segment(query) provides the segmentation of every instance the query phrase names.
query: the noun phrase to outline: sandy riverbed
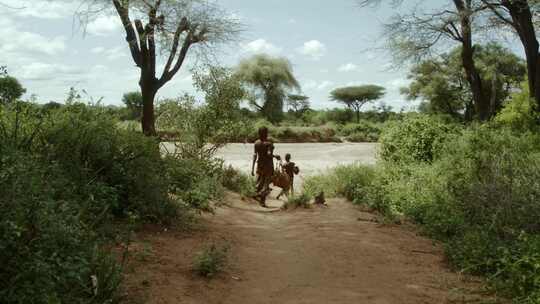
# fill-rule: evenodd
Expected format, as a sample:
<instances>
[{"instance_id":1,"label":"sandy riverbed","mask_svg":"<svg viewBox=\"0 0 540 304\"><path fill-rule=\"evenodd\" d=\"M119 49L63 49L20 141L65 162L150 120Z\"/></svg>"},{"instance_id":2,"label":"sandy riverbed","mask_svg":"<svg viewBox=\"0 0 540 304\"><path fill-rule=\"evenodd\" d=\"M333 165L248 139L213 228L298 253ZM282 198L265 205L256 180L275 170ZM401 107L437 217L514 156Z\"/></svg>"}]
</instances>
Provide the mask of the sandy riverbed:
<instances>
[{"instance_id":1,"label":"sandy riverbed","mask_svg":"<svg viewBox=\"0 0 540 304\"><path fill-rule=\"evenodd\" d=\"M300 176L295 181L297 187L301 185L304 177L309 176L326 171L339 165L344 165L356 163L365 164L375 164L378 143L279 143L275 145L275 153L283 156L287 153L291 153L293 161L300 167L301 171ZM229 144L218 151L217 156L225 160L226 165L230 165L246 173L250 172L253 153L253 144ZM170 152L172 147L171 142L164 144Z\"/></svg>"}]
</instances>

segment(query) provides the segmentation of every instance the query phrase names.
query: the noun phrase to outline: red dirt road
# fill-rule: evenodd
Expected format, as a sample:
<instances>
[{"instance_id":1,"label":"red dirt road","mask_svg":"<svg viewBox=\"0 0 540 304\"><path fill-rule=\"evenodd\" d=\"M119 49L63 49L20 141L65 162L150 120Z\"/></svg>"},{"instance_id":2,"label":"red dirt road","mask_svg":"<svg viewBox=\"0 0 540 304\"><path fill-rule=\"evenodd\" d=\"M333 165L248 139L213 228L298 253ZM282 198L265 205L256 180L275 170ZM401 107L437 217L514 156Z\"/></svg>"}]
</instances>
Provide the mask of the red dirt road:
<instances>
[{"instance_id":1,"label":"red dirt road","mask_svg":"<svg viewBox=\"0 0 540 304\"><path fill-rule=\"evenodd\" d=\"M221 303L241 304L246 303L372 303L376 304L399 303L476 303L481 298L476 291L481 287L479 282L466 282L458 275L449 271L445 265L441 250L429 240L415 234L411 227L383 225L376 222L373 215L359 210L349 203L339 200L331 200L328 207L315 207L309 210L275 211L260 208L252 202L242 200L237 195L229 194L224 206L218 208L214 216L206 216L203 222L204 231L192 233L168 232L143 232L134 245L135 251L131 270L125 284L128 302L165 304L182 303L206 304ZM210 243L227 243L230 247L230 259L225 271L213 279L198 278L191 269L193 257L204 245ZM277 207L280 203L276 201L269 202Z\"/></svg>"}]
</instances>

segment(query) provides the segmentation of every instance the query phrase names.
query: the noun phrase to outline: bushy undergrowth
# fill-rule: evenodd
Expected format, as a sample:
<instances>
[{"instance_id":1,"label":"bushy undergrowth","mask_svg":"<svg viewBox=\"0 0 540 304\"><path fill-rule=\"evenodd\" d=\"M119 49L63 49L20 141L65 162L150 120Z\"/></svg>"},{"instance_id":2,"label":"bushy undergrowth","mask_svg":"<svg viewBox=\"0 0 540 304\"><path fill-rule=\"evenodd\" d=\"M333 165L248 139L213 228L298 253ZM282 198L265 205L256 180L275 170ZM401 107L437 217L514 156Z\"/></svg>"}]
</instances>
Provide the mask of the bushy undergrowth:
<instances>
[{"instance_id":1,"label":"bushy undergrowth","mask_svg":"<svg viewBox=\"0 0 540 304\"><path fill-rule=\"evenodd\" d=\"M221 181L223 172L221 161L209 159L184 159L178 156L168 155L165 159L168 168L167 171L169 183L169 193L177 197L190 208L202 211L213 211L210 202L222 196L223 192L221 185Z\"/></svg>"},{"instance_id":2,"label":"bushy undergrowth","mask_svg":"<svg viewBox=\"0 0 540 304\"><path fill-rule=\"evenodd\" d=\"M386 136L383 145L382 161L372 168L353 166L339 168L327 176L317 176L306 181L306 190L313 192L324 190L326 194L344 196L355 202L366 204L392 219L406 217L421 225L427 235L444 242L448 259L455 268L469 273L485 275L498 293L515 298L517 303L538 303L540 299L540 226L538 222L540 210L540 136L534 133L523 132L517 133L511 130L498 128L488 125L472 127L455 133L454 127L427 123L431 118L423 118L411 126L403 125L399 129L390 130L391 136Z\"/></svg>"},{"instance_id":3,"label":"bushy undergrowth","mask_svg":"<svg viewBox=\"0 0 540 304\"><path fill-rule=\"evenodd\" d=\"M368 121L364 121L359 123L352 123L344 125L343 127L339 129L339 134L344 137L347 141L352 142L377 142L379 139L383 128L381 123L373 123Z\"/></svg>"},{"instance_id":4,"label":"bushy undergrowth","mask_svg":"<svg viewBox=\"0 0 540 304\"><path fill-rule=\"evenodd\" d=\"M255 195L255 189L256 189L254 177L244 173L230 166L224 168L223 173L222 179L222 183L225 188L229 190L240 194L246 197L249 197Z\"/></svg>"},{"instance_id":5,"label":"bushy undergrowth","mask_svg":"<svg viewBox=\"0 0 540 304\"><path fill-rule=\"evenodd\" d=\"M19 153L21 151L7 151L3 148L0 161L0 249L0 261L2 268L0 275L0 297L3 303L87 303L92 299L97 303L116 302L115 291L120 281L120 267L110 252L101 247L102 239L92 226L96 223L87 219L91 218L101 222L109 216L95 214L91 215L94 203L108 204L109 198L105 192L92 197L87 193L80 193L60 167L55 164L48 165L32 155ZM92 285L92 275L97 279L98 286Z\"/></svg>"},{"instance_id":6,"label":"bushy undergrowth","mask_svg":"<svg viewBox=\"0 0 540 304\"><path fill-rule=\"evenodd\" d=\"M380 156L384 161L403 162L415 162L420 161L431 162L441 145L450 135L459 133L457 127L446 123L436 118L428 116L409 117L402 121L394 122L387 127L382 134L380 140L381 145Z\"/></svg>"},{"instance_id":7,"label":"bushy undergrowth","mask_svg":"<svg viewBox=\"0 0 540 304\"><path fill-rule=\"evenodd\" d=\"M361 199L366 195L365 191L370 185L374 175L374 168L370 166L358 165L353 165L349 166L341 166L334 169L328 174L317 175L306 178L304 185L304 192L310 196L315 196L322 192L328 197L344 197L352 201Z\"/></svg>"},{"instance_id":8,"label":"bushy undergrowth","mask_svg":"<svg viewBox=\"0 0 540 304\"><path fill-rule=\"evenodd\" d=\"M213 244L204 249L196 255L194 260L193 267L194 270L198 275L210 278L221 272L226 265L227 259L228 250L229 250L228 246L221 246Z\"/></svg>"},{"instance_id":9,"label":"bushy undergrowth","mask_svg":"<svg viewBox=\"0 0 540 304\"><path fill-rule=\"evenodd\" d=\"M3 270L0 274L0 297L2 303L113 303L118 301L117 291L121 278L121 264L116 244L125 242L133 226L143 222L170 224L176 223L193 209L208 210L208 201L221 194L221 162L214 162L207 159L185 159L171 156L163 157L155 139L145 137L141 133L117 128L117 122L103 107L80 104L69 104L58 109L45 111L35 104L18 102L8 106L0 107L0 239L0 260Z\"/></svg>"},{"instance_id":10,"label":"bushy undergrowth","mask_svg":"<svg viewBox=\"0 0 540 304\"><path fill-rule=\"evenodd\" d=\"M285 122L280 125L275 125L264 119L254 119L233 123L228 127L229 131L220 135L219 132L213 132L219 135L215 137L222 143L226 142L237 143L254 142L258 137L257 132L259 127L265 126L269 128L270 135L275 142L286 143L324 143L341 142L344 140L350 142L377 142L386 123L376 123L368 121L362 121L359 123L350 123L341 125L331 122L321 125L306 125L299 122ZM182 139L185 133L192 135L198 135L186 127L181 127L183 132L178 131L179 127L179 123L174 123L174 128L161 123L158 126L158 132L163 140L168 140L173 141ZM132 129L138 125L133 122L122 122L119 126L125 129ZM170 107L170 101L169 104L161 104L162 111L166 111L165 106ZM177 113L174 115L184 120L187 115L181 115ZM168 117L163 114L158 122L161 122ZM201 129L208 130L202 123L198 123ZM211 138L208 142L212 142Z\"/></svg>"},{"instance_id":11,"label":"bushy undergrowth","mask_svg":"<svg viewBox=\"0 0 540 304\"><path fill-rule=\"evenodd\" d=\"M297 195L293 195L289 197L283 206L282 209L286 210L289 209L304 208L306 209L311 207L310 202L312 198L312 196L305 192L302 193Z\"/></svg>"}]
</instances>

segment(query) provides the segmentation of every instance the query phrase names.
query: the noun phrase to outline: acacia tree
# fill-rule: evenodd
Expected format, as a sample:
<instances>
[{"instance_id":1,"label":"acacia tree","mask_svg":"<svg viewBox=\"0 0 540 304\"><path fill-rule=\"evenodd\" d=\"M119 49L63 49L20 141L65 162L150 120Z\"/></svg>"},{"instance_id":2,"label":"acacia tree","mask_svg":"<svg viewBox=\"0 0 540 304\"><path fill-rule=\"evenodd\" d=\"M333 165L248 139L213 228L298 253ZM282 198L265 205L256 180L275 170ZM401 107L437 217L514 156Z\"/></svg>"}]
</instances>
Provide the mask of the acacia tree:
<instances>
[{"instance_id":1,"label":"acacia tree","mask_svg":"<svg viewBox=\"0 0 540 304\"><path fill-rule=\"evenodd\" d=\"M137 91L132 91L134 92L130 92L123 94L122 101L125 105L128 111L129 115L129 119L135 119L140 120L142 115L141 116L143 105L143 100L141 92Z\"/></svg>"},{"instance_id":2,"label":"acacia tree","mask_svg":"<svg viewBox=\"0 0 540 304\"><path fill-rule=\"evenodd\" d=\"M236 73L239 78L252 89L252 98L250 98L250 104L271 122L278 122L282 120L283 116L283 112L284 100L288 91L295 89L300 89L300 85L293 74L292 67L289 61L285 58L272 57L265 54L258 54L241 61L236 69ZM262 103L256 101L261 99Z\"/></svg>"},{"instance_id":3,"label":"acacia tree","mask_svg":"<svg viewBox=\"0 0 540 304\"><path fill-rule=\"evenodd\" d=\"M159 106L159 115L157 121L158 125L168 129L177 130L176 153L183 157L193 157L205 159L211 158L218 150L233 139L240 139L245 132L247 123L240 109L240 103L245 99L245 91L239 79L234 75L232 70L227 68L210 66L204 71L195 69L194 76L194 84L198 91L204 93L204 101L198 103L195 97L187 95L175 100L163 101Z\"/></svg>"},{"instance_id":4,"label":"acacia tree","mask_svg":"<svg viewBox=\"0 0 540 304\"><path fill-rule=\"evenodd\" d=\"M287 102L288 106L293 113L298 117L300 116L308 110L309 110L310 105L309 98L308 96L293 94L289 94L287 97Z\"/></svg>"},{"instance_id":5,"label":"acacia tree","mask_svg":"<svg viewBox=\"0 0 540 304\"><path fill-rule=\"evenodd\" d=\"M360 120L360 111L363 106L367 103L375 101L381 99L385 94L385 88L375 85L364 85L362 86L353 86L338 88L332 91L330 95L331 100L334 100L342 103L352 110L356 112L357 120L357 124Z\"/></svg>"},{"instance_id":6,"label":"acacia tree","mask_svg":"<svg viewBox=\"0 0 540 304\"><path fill-rule=\"evenodd\" d=\"M455 49L436 58L431 58L413 66L408 76L412 81L408 87L402 89L402 93L410 100L420 99L424 101L421 108L428 112L448 114L459 119L463 118L467 121L472 120L472 99L469 86L462 72L461 61L461 47L456 47ZM496 43L476 46L475 58L481 77L485 81L484 94L490 101L490 116L495 115L513 91L519 88L524 78L526 68L523 60L509 50Z\"/></svg>"},{"instance_id":7,"label":"acacia tree","mask_svg":"<svg viewBox=\"0 0 540 304\"><path fill-rule=\"evenodd\" d=\"M536 104L534 108L536 112L540 112L540 46L537 35L536 23L538 24L540 12L540 2L537 0L482 0L482 3L488 7L493 14L496 26L504 28L507 27L516 32L523 46L526 58L529 89L530 97L535 99Z\"/></svg>"},{"instance_id":8,"label":"acacia tree","mask_svg":"<svg viewBox=\"0 0 540 304\"><path fill-rule=\"evenodd\" d=\"M7 74L7 70L4 69L3 72L0 68L0 104L8 104L13 102L20 98L26 91L17 79Z\"/></svg>"},{"instance_id":9,"label":"acacia tree","mask_svg":"<svg viewBox=\"0 0 540 304\"><path fill-rule=\"evenodd\" d=\"M491 101L484 95L484 84L474 60L473 29L474 21L485 8L479 0L451 0L453 8L445 6L433 11L424 13L419 11L419 6L415 6L414 10L407 14L399 14L393 18L393 22L385 25L385 34L388 38L389 48L400 63L412 60L416 62L437 53L441 50L448 49L449 45L457 43L461 46L461 63L474 101L475 113L478 119L485 120L490 117L489 105ZM383 0L358 0L359 4L363 6L383 2ZM399 5L403 0L387 0L395 5Z\"/></svg>"},{"instance_id":10,"label":"acacia tree","mask_svg":"<svg viewBox=\"0 0 540 304\"><path fill-rule=\"evenodd\" d=\"M143 101L142 117L141 121L143 133L150 136L155 136L154 100L158 91L177 74L183 64L190 49L195 46L206 48L231 41L240 30L240 24L214 2L205 0L85 0L88 5L81 10L80 15L85 23L95 15L112 6L123 26L132 59L140 70L139 84ZM157 68L160 55L165 58L163 70L158 74Z\"/></svg>"}]
</instances>

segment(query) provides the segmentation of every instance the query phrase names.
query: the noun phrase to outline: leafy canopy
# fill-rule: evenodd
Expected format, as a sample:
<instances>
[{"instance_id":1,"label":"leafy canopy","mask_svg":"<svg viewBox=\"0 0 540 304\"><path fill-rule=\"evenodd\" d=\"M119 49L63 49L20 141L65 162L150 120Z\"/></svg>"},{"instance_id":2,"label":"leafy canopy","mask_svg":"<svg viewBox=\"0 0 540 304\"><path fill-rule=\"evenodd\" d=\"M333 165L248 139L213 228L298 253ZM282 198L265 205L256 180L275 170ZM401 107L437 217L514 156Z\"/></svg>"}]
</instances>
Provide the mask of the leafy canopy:
<instances>
[{"instance_id":1,"label":"leafy canopy","mask_svg":"<svg viewBox=\"0 0 540 304\"><path fill-rule=\"evenodd\" d=\"M330 94L331 99L346 104L347 106L355 108L364 104L371 101L377 100L381 98L385 95L385 88L375 85L365 85L361 86L351 86L334 89Z\"/></svg>"},{"instance_id":2,"label":"leafy canopy","mask_svg":"<svg viewBox=\"0 0 540 304\"><path fill-rule=\"evenodd\" d=\"M283 106L286 93L291 90L301 88L293 73L291 63L285 58L274 57L264 54L258 54L241 61L236 70L236 75L246 84L252 89L252 98L250 98L251 105L262 113L268 119L273 122L281 121L283 114ZM258 99L262 100L262 104L256 101Z\"/></svg>"},{"instance_id":3,"label":"leafy canopy","mask_svg":"<svg viewBox=\"0 0 540 304\"><path fill-rule=\"evenodd\" d=\"M142 93L139 91L135 91L133 92L129 92L124 94L122 98L122 101L126 106L128 110L130 119L137 119L137 120L141 118L143 105L143 100Z\"/></svg>"},{"instance_id":4,"label":"leafy canopy","mask_svg":"<svg viewBox=\"0 0 540 304\"><path fill-rule=\"evenodd\" d=\"M17 79L6 74L5 76L0 76L0 104L7 104L17 100L27 91L24 89Z\"/></svg>"},{"instance_id":5,"label":"leafy canopy","mask_svg":"<svg viewBox=\"0 0 540 304\"><path fill-rule=\"evenodd\" d=\"M448 114L459 119L462 114L473 110L470 86L463 72L461 61L461 48L457 47L450 52L444 54L437 58L425 60L413 66L407 77L412 81L408 87L402 88L401 92L410 100L422 100L421 108L422 112ZM509 97L512 91L519 88L520 82L524 80L526 69L524 61L509 50L495 43L475 46L475 59L476 65L484 82L484 95L493 101L491 111L496 112Z\"/></svg>"}]
</instances>

